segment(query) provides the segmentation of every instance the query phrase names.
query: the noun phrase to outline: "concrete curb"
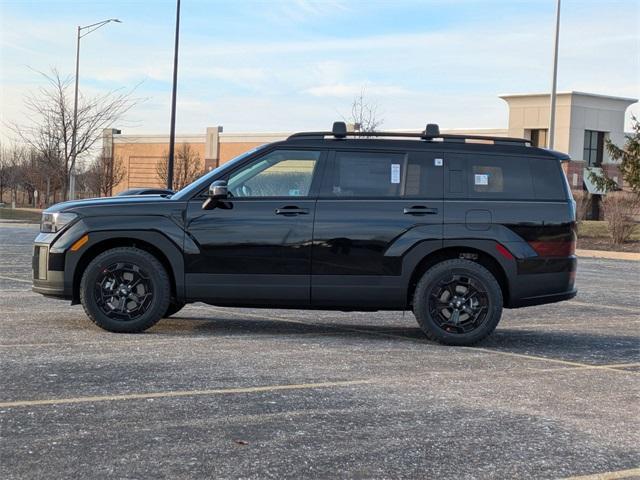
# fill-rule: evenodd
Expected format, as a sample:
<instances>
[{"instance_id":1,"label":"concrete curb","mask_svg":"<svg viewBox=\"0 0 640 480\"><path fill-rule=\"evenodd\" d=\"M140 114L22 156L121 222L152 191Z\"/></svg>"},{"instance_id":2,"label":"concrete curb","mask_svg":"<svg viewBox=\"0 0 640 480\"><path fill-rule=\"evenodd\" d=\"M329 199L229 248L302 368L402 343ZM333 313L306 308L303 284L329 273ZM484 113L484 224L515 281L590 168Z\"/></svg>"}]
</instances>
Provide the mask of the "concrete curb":
<instances>
[{"instance_id":1,"label":"concrete curb","mask_svg":"<svg viewBox=\"0 0 640 480\"><path fill-rule=\"evenodd\" d=\"M589 250L577 249L575 254L579 257L596 258L610 259L623 260L640 261L640 253L632 252L619 252L615 251L593 250Z\"/></svg>"}]
</instances>

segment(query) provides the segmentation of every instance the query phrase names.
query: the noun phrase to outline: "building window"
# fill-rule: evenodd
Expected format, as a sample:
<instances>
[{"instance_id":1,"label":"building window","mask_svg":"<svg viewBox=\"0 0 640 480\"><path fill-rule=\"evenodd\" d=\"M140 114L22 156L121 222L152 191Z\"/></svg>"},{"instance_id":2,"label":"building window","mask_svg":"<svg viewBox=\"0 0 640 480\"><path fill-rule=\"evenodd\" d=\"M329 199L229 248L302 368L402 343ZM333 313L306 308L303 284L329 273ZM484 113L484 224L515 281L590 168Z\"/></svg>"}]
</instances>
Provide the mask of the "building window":
<instances>
[{"instance_id":1,"label":"building window","mask_svg":"<svg viewBox=\"0 0 640 480\"><path fill-rule=\"evenodd\" d=\"M603 160L604 146L605 132L602 132L590 130L585 130L583 158L589 167L597 167L601 166Z\"/></svg>"},{"instance_id":2,"label":"building window","mask_svg":"<svg viewBox=\"0 0 640 480\"><path fill-rule=\"evenodd\" d=\"M532 146L543 148L547 148L547 135L548 129L532 129L530 132L530 138Z\"/></svg>"}]
</instances>

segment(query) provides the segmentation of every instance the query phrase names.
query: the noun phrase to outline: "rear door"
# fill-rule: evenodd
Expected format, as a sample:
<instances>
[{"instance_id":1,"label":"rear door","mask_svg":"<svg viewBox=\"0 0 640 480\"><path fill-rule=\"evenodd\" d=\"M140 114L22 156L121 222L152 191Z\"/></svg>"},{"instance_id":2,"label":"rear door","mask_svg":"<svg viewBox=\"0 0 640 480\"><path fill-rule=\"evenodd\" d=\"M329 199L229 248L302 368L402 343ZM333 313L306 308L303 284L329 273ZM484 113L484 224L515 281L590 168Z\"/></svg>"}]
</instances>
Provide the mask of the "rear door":
<instances>
[{"instance_id":1,"label":"rear door","mask_svg":"<svg viewBox=\"0 0 640 480\"><path fill-rule=\"evenodd\" d=\"M336 150L330 154L324 173L316 209L312 257L311 304L315 307L400 308L404 305L405 287L402 278L402 259L412 245L426 239L441 240L443 217L443 176L442 155L438 153L414 151L362 151Z\"/></svg>"}]
</instances>

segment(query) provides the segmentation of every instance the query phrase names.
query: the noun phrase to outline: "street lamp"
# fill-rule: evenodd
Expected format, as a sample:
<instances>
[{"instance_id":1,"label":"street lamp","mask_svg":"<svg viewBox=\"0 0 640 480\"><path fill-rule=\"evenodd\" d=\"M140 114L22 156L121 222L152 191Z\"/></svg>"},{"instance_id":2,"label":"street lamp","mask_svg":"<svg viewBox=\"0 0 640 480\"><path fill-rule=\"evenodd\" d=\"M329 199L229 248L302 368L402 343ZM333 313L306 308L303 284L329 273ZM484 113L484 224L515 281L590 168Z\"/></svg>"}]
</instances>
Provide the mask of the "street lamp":
<instances>
[{"instance_id":1,"label":"street lamp","mask_svg":"<svg viewBox=\"0 0 640 480\"><path fill-rule=\"evenodd\" d=\"M77 121L78 99L79 69L80 39L107 24L112 22L119 23L123 23L118 19L113 18L85 26L77 26L77 33L76 67L75 80L74 108L73 119L72 140L71 149L71 160L69 190L69 199L72 200L75 198L75 166L77 154L76 150L77 144Z\"/></svg>"}]
</instances>

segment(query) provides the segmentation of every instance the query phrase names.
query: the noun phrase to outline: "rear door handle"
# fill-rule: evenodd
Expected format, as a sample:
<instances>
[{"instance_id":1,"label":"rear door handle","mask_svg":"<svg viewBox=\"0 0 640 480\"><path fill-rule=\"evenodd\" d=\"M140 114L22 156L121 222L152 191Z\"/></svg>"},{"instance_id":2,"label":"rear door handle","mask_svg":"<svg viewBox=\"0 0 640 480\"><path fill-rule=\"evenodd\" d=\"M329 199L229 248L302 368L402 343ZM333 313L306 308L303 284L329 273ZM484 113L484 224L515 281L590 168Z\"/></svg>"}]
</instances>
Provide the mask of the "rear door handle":
<instances>
[{"instance_id":1,"label":"rear door handle","mask_svg":"<svg viewBox=\"0 0 640 480\"><path fill-rule=\"evenodd\" d=\"M409 215L433 215L438 213L438 208L432 208L420 205L416 205L408 208L404 208L403 213Z\"/></svg>"},{"instance_id":2,"label":"rear door handle","mask_svg":"<svg viewBox=\"0 0 640 480\"><path fill-rule=\"evenodd\" d=\"M275 215L284 215L289 216L309 214L309 209L305 208L301 208L297 206L293 205L284 206L275 210Z\"/></svg>"}]
</instances>

